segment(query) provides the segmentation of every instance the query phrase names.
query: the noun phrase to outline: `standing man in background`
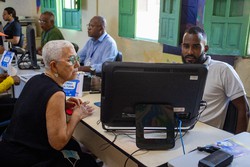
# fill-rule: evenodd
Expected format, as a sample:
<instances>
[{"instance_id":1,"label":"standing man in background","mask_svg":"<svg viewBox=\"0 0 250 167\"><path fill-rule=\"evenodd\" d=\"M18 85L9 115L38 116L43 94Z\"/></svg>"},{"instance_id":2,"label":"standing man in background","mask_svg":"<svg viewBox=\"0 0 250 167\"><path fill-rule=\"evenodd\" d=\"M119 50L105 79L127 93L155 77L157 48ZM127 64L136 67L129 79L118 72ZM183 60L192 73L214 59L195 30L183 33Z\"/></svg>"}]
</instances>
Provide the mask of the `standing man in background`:
<instances>
[{"instance_id":1,"label":"standing man in background","mask_svg":"<svg viewBox=\"0 0 250 167\"><path fill-rule=\"evenodd\" d=\"M55 18L53 13L48 11L44 11L40 16L39 22L42 29L43 30L41 36L41 46L37 48L37 53L40 55L42 55L42 49L45 44L50 41L55 40L64 40L64 38L61 32L54 24Z\"/></svg>"},{"instance_id":2,"label":"standing man in background","mask_svg":"<svg viewBox=\"0 0 250 167\"><path fill-rule=\"evenodd\" d=\"M106 31L106 19L100 16L95 16L89 21L91 22L87 25L88 27L88 36L91 37L87 42L83 48L77 53L80 57L80 62L82 66L79 67L79 71L89 72L94 69L97 73L100 73L102 69L102 64L106 61L114 61L118 52L117 46L115 41Z\"/></svg>"},{"instance_id":3,"label":"standing man in background","mask_svg":"<svg viewBox=\"0 0 250 167\"><path fill-rule=\"evenodd\" d=\"M213 60L210 56L205 55L209 48L207 44L207 38L204 30L199 27L195 26L187 30L183 36L182 47L182 58L184 63L201 64L206 64L208 67L208 73L204 92L203 96L203 100L206 101L207 105L206 109L203 112L199 120L212 126L222 129L224 124L227 112L228 105L231 100L233 104L236 107L238 114L236 130L236 134L247 130L248 120L248 111L249 113L248 103L246 99L246 93L244 89L243 85L238 75L231 65L220 61Z\"/></svg>"}]
</instances>

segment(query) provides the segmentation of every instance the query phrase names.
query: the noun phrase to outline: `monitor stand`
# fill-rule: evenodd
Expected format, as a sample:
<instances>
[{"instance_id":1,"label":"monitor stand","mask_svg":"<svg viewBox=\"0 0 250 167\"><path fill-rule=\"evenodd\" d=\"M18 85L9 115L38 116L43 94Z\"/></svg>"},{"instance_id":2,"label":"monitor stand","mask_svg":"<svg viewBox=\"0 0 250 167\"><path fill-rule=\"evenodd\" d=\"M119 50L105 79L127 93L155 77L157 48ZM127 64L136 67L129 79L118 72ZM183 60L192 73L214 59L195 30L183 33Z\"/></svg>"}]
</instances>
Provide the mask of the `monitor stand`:
<instances>
[{"instance_id":1,"label":"monitor stand","mask_svg":"<svg viewBox=\"0 0 250 167\"><path fill-rule=\"evenodd\" d=\"M173 148L175 145L175 129L174 116L173 107L169 105L165 104L137 104L135 108L136 118L136 144L138 148L144 149L148 149L152 150L153 149L160 150Z\"/></svg>"},{"instance_id":2,"label":"monitor stand","mask_svg":"<svg viewBox=\"0 0 250 167\"><path fill-rule=\"evenodd\" d=\"M31 59L26 55L23 56L23 54L18 60L18 68L22 70L23 70L27 69L25 70L36 69L40 69L40 66L36 63L38 62L34 63L33 63Z\"/></svg>"}]
</instances>

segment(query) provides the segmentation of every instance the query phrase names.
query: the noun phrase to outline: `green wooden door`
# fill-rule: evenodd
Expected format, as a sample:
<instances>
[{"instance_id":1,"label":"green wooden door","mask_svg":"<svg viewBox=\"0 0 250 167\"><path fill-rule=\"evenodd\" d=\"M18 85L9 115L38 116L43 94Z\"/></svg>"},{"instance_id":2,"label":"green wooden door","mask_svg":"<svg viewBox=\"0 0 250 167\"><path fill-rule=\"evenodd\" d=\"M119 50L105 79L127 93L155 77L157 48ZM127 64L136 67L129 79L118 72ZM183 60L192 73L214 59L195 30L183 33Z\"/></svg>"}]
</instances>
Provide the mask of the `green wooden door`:
<instances>
[{"instance_id":1,"label":"green wooden door","mask_svg":"<svg viewBox=\"0 0 250 167\"><path fill-rule=\"evenodd\" d=\"M43 12L48 11L52 12L56 17L57 12L56 14L56 0L42 0L41 3L41 11Z\"/></svg>"},{"instance_id":2,"label":"green wooden door","mask_svg":"<svg viewBox=\"0 0 250 167\"><path fill-rule=\"evenodd\" d=\"M180 18L181 10L180 12L181 6L181 0L161 0L160 9L160 14L159 41L161 43L167 44L173 46L178 46L179 44L180 23Z\"/></svg>"},{"instance_id":3,"label":"green wooden door","mask_svg":"<svg viewBox=\"0 0 250 167\"><path fill-rule=\"evenodd\" d=\"M226 55L237 55L242 56L246 55L248 38L249 38L249 7L250 1L248 0L206 0L205 11L204 28L207 34L208 40L209 49L208 54Z\"/></svg>"},{"instance_id":4,"label":"green wooden door","mask_svg":"<svg viewBox=\"0 0 250 167\"><path fill-rule=\"evenodd\" d=\"M126 37L134 38L135 36L135 21L136 15L135 11L136 7L136 0L119 0L119 36Z\"/></svg>"},{"instance_id":5,"label":"green wooden door","mask_svg":"<svg viewBox=\"0 0 250 167\"><path fill-rule=\"evenodd\" d=\"M71 5L70 7L66 7L65 4L65 2L63 2L62 15L62 22L63 28L68 28L77 30L81 30L82 29L81 18L81 10L80 12L81 1L79 0L71 0Z\"/></svg>"}]
</instances>

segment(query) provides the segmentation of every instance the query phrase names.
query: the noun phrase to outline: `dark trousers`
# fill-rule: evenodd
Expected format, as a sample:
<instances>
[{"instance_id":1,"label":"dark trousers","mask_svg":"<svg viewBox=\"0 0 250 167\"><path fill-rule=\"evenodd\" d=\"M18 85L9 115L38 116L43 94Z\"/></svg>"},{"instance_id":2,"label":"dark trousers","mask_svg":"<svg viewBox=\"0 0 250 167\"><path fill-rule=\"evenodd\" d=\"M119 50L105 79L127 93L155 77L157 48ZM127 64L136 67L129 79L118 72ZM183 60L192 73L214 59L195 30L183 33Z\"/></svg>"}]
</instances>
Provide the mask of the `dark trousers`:
<instances>
[{"instance_id":1,"label":"dark trousers","mask_svg":"<svg viewBox=\"0 0 250 167\"><path fill-rule=\"evenodd\" d=\"M30 148L16 144L4 141L0 141L0 166L3 167L14 167L18 166L23 167L72 167L75 162L75 167L98 167L98 166L93 156L87 153L82 152L78 143L73 139L71 139L69 143L65 146L63 150L72 150L77 151L80 158L80 160L76 161L72 158L68 159L64 158L63 154L59 151L53 150L55 151L49 151L33 150Z\"/></svg>"}]
</instances>

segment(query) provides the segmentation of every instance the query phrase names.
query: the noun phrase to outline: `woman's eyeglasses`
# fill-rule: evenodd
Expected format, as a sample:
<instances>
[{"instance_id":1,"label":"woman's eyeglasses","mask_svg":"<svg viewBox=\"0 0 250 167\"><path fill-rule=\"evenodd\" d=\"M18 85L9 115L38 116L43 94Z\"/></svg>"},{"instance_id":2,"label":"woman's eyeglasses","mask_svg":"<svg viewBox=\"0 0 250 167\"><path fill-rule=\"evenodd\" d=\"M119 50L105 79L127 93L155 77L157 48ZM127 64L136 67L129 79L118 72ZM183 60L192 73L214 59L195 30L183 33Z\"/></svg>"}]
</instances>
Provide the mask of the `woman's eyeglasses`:
<instances>
[{"instance_id":1,"label":"woman's eyeglasses","mask_svg":"<svg viewBox=\"0 0 250 167\"><path fill-rule=\"evenodd\" d=\"M69 58L68 63L71 65L76 65L74 64L79 63L80 59L81 58L77 55L71 55Z\"/></svg>"}]
</instances>

